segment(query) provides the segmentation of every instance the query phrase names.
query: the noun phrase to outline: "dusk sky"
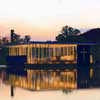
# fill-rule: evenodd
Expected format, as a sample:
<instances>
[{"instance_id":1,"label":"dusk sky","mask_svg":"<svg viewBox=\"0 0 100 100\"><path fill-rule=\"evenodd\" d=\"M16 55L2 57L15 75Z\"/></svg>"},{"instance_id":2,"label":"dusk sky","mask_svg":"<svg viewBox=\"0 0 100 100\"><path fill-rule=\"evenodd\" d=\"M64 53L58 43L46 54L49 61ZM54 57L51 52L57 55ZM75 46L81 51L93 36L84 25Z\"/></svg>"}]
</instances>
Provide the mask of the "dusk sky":
<instances>
[{"instance_id":1,"label":"dusk sky","mask_svg":"<svg viewBox=\"0 0 100 100\"><path fill-rule=\"evenodd\" d=\"M33 40L54 40L56 36L64 25L68 25L76 28L83 29L88 29L93 28L100 27L100 0L0 0L0 33L2 33L2 36L8 35L9 37L10 30L11 28L15 29L16 33L18 33L22 35L28 34L31 35Z\"/></svg>"}]
</instances>

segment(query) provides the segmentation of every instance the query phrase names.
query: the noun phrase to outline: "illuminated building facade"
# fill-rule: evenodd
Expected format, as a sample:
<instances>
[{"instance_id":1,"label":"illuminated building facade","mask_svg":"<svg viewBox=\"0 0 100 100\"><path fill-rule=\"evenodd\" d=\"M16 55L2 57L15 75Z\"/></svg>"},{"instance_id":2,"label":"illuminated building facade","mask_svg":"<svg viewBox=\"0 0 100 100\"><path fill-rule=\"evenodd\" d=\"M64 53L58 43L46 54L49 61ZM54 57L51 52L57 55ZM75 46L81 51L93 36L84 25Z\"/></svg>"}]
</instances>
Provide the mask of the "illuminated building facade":
<instances>
[{"instance_id":1,"label":"illuminated building facade","mask_svg":"<svg viewBox=\"0 0 100 100\"><path fill-rule=\"evenodd\" d=\"M26 61L23 65L19 64L20 68L23 66L24 66L23 70L26 72L26 76L20 75L19 75L18 71L14 72L17 74L11 73L9 75L9 82L14 85L17 86L33 90L37 90L54 89L66 89L70 88L71 89L75 89L79 87L80 86L81 88L81 85L77 83L80 81L79 83L86 84L88 83L86 83L90 77L90 74L93 72L90 73L89 65L85 65L81 63L81 62L85 59L81 58L84 57L84 51L81 55L81 53L78 53L78 44L69 44L59 43L37 42L33 42L35 43L26 44L22 44L12 45L8 46L9 56L10 57L14 58L15 57L19 57L24 56L26 57ZM81 50L85 50L87 53L87 54L85 54L86 59L88 58L89 61L87 63L85 60L86 64L88 64L93 62L93 60L92 55L88 54L88 51L86 47L86 46ZM88 73L88 77L84 79L84 78L81 77L84 75L84 72L83 75L78 71L83 71L79 69L83 66L83 65L86 66L86 76ZM18 61L19 59L18 58L15 62L19 63L21 61ZM78 61L79 59L80 59L79 64ZM10 66L12 65L7 65ZM13 64L12 66L14 66ZM78 77L79 75L80 77Z\"/></svg>"},{"instance_id":2,"label":"illuminated building facade","mask_svg":"<svg viewBox=\"0 0 100 100\"><path fill-rule=\"evenodd\" d=\"M68 62L75 63L76 63L77 58L75 57L77 57L76 54L77 45L75 44L55 44L39 43L32 43L34 44L29 44L17 45L9 46L9 56L27 56L27 64L41 64L48 63L46 64L56 63L60 63L59 60L64 61L66 63L70 63Z\"/></svg>"}]
</instances>

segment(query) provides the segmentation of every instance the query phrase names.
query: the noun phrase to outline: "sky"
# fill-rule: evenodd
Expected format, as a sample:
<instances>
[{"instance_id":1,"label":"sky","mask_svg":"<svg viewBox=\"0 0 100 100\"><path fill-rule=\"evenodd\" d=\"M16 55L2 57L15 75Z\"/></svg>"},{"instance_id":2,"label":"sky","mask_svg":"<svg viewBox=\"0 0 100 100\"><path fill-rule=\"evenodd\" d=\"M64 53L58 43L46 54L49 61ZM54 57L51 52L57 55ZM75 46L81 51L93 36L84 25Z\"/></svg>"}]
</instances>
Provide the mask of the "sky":
<instances>
[{"instance_id":1,"label":"sky","mask_svg":"<svg viewBox=\"0 0 100 100\"><path fill-rule=\"evenodd\" d=\"M8 36L9 38L10 33L10 29L15 29L16 33L20 34L23 36L27 34L31 35L33 40L43 40L41 41L48 40L54 40L57 34L59 34L59 33L63 26L67 25L83 30L87 30L87 29L100 27L100 12L99 14L100 8L100 0L0 0L0 35L1 37Z\"/></svg>"}]
</instances>

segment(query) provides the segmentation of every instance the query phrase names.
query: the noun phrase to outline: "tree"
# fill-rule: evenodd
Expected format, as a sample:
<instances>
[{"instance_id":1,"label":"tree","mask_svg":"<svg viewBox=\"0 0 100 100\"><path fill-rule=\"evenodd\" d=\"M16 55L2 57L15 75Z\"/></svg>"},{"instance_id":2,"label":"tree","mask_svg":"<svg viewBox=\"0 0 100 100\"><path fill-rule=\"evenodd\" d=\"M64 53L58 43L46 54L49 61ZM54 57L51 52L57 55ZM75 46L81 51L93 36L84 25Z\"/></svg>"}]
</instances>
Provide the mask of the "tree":
<instances>
[{"instance_id":1,"label":"tree","mask_svg":"<svg viewBox=\"0 0 100 100\"><path fill-rule=\"evenodd\" d=\"M8 41L7 37L3 37L2 39L2 43L5 44L9 43L9 39Z\"/></svg>"},{"instance_id":2,"label":"tree","mask_svg":"<svg viewBox=\"0 0 100 100\"><path fill-rule=\"evenodd\" d=\"M11 29L11 43L19 43L20 41L20 35L16 34L13 29L12 31Z\"/></svg>"},{"instance_id":3,"label":"tree","mask_svg":"<svg viewBox=\"0 0 100 100\"><path fill-rule=\"evenodd\" d=\"M30 35L25 35L24 39L24 43L29 43L31 38Z\"/></svg>"},{"instance_id":4,"label":"tree","mask_svg":"<svg viewBox=\"0 0 100 100\"><path fill-rule=\"evenodd\" d=\"M56 39L58 42L62 42L66 41L66 37L62 34L59 34L56 38Z\"/></svg>"},{"instance_id":5,"label":"tree","mask_svg":"<svg viewBox=\"0 0 100 100\"><path fill-rule=\"evenodd\" d=\"M61 31L61 33L67 36L72 35L70 36L75 35L76 35L81 32L77 29L75 29L69 26L64 26Z\"/></svg>"},{"instance_id":6,"label":"tree","mask_svg":"<svg viewBox=\"0 0 100 100\"><path fill-rule=\"evenodd\" d=\"M80 30L70 27L66 25L66 26L63 27L60 33L56 38L57 41L60 42L66 42L70 40L71 41L72 40L71 37L75 37L73 38L77 37L77 36L80 32Z\"/></svg>"}]
</instances>

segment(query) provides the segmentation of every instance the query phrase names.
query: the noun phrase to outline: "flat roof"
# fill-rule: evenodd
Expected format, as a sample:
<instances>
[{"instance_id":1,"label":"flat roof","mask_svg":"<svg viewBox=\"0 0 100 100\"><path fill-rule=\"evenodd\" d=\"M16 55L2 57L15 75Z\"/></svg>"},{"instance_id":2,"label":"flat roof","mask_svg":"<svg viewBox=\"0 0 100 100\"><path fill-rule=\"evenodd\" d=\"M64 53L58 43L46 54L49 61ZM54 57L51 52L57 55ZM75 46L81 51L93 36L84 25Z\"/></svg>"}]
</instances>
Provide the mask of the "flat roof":
<instances>
[{"instance_id":1,"label":"flat roof","mask_svg":"<svg viewBox=\"0 0 100 100\"><path fill-rule=\"evenodd\" d=\"M50 41L32 41L28 43L15 43L17 44L10 43L6 45L3 46L7 46L18 45L23 45L26 44L24 45L31 44L70 44L83 45L100 45L100 43L92 42L64 42Z\"/></svg>"}]
</instances>

